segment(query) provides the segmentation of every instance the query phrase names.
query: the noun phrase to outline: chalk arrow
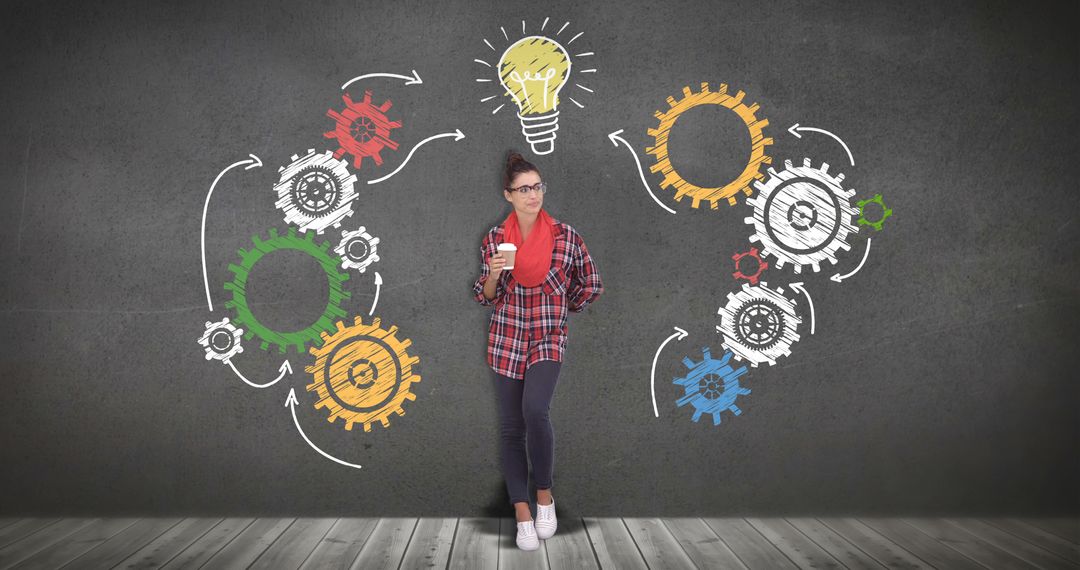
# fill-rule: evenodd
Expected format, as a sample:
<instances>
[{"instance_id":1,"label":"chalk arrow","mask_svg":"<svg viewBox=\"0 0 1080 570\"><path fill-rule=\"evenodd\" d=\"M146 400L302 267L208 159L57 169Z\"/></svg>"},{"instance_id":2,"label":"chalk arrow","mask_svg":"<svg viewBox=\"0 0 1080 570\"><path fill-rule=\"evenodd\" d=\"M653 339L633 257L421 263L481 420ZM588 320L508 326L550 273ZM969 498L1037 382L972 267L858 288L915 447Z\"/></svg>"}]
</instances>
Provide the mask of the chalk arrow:
<instances>
[{"instance_id":1,"label":"chalk arrow","mask_svg":"<svg viewBox=\"0 0 1080 570\"><path fill-rule=\"evenodd\" d=\"M793 290L800 291L807 299L810 311L811 319L810 321L811 325L811 335L815 334L815 322L816 320L813 302L808 292L805 288L803 282L797 282L789 284Z\"/></svg>"},{"instance_id":2,"label":"chalk arrow","mask_svg":"<svg viewBox=\"0 0 1080 570\"><path fill-rule=\"evenodd\" d=\"M619 136L624 131L621 129L608 135L609 140L617 147L619 142L623 143L630 152L636 163L640 178L646 190L655 202L670 213L674 214L678 213L663 203L655 196L644 175L641 163L639 158L634 150L626 140Z\"/></svg>"},{"instance_id":3,"label":"chalk arrow","mask_svg":"<svg viewBox=\"0 0 1080 570\"><path fill-rule=\"evenodd\" d=\"M375 278L376 292L370 311L369 309L369 316L371 316L376 308L381 288L383 281L380 274L376 270L375 274Z\"/></svg>"},{"instance_id":4,"label":"chalk arrow","mask_svg":"<svg viewBox=\"0 0 1080 570\"><path fill-rule=\"evenodd\" d=\"M659 355L667 343L676 338L681 341L689 334L686 331L678 327L674 327L675 333L666 338L657 349L652 364L652 368L650 378L650 386L654 411L654 417L659 417L655 393L655 371Z\"/></svg>"},{"instance_id":5,"label":"chalk arrow","mask_svg":"<svg viewBox=\"0 0 1080 570\"><path fill-rule=\"evenodd\" d=\"M298 403L295 393L295 389L291 387L286 402L286 407L290 408L295 425L302 438L307 442L310 447L326 458L345 466L360 469L361 465L346 462L330 455L323 451L313 444L303 431L300 425L296 414L295 407Z\"/></svg>"},{"instance_id":6,"label":"chalk arrow","mask_svg":"<svg viewBox=\"0 0 1080 570\"><path fill-rule=\"evenodd\" d=\"M227 172L234 168L241 166L245 166L245 170L249 170L263 165L260 159L253 154L249 154L250 159L239 161L228 166L218 174L211 185L204 203L201 228L201 250L202 268L207 302L210 312L214 310L210 294L210 289L208 284L208 280L206 260L206 250L205 241L207 212L211 197L217 184Z\"/></svg>"},{"instance_id":7,"label":"chalk arrow","mask_svg":"<svg viewBox=\"0 0 1080 570\"><path fill-rule=\"evenodd\" d=\"M256 388L265 388L273 385L282 379L283 379L286 374L292 374L293 371L288 360L284 361L279 368L279 375L274 380L264 384L256 384L247 379L236 367L230 359L227 363L234 373L242 380L249 385Z\"/></svg>"},{"instance_id":8,"label":"chalk arrow","mask_svg":"<svg viewBox=\"0 0 1080 570\"><path fill-rule=\"evenodd\" d=\"M828 131L821 129L810 127L802 127L797 123L789 127L788 131L797 138L803 138L799 131L814 132L822 133L831 137L841 144L849 157L850 162L853 167L854 163L854 159L852 154L846 143L836 135Z\"/></svg>"},{"instance_id":9,"label":"chalk arrow","mask_svg":"<svg viewBox=\"0 0 1080 570\"><path fill-rule=\"evenodd\" d=\"M849 273L842 275L838 273L830 277L831 280L839 283L851 277L861 269L865 263L867 259L871 244L871 238L867 238L866 247L862 259L857 267Z\"/></svg>"},{"instance_id":10,"label":"chalk arrow","mask_svg":"<svg viewBox=\"0 0 1080 570\"><path fill-rule=\"evenodd\" d=\"M455 142L463 139L465 136L459 129L454 132L435 135L427 138L419 142L411 149L406 158L395 170L385 176L368 181L367 184L375 184L383 181L393 176L401 170L409 161L418 148L428 142L439 138L454 137Z\"/></svg>"},{"instance_id":11,"label":"chalk arrow","mask_svg":"<svg viewBox=\"0 0 1080 570\"><path fill-rule=\"evenodd\" d=\"M412 70L412 76L387 73L374 73L362 75L351 79L342 85L342 90L344 90L352 83L365 79L379 77L384 77L407 80L406 81L405 85L418 85L423 83L416 70Z\"/></svg>"}]
</instances>

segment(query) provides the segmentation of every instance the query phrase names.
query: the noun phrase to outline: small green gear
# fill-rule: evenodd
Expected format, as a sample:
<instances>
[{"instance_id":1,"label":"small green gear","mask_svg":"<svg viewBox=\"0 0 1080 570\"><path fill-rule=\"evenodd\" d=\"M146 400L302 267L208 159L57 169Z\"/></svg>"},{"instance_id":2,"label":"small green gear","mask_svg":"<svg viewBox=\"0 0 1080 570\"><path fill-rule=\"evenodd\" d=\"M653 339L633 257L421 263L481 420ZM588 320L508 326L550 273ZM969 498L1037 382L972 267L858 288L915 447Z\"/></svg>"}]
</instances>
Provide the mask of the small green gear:
<instances>
[{"instance_id":1,"label":"small green gear","mask_svg":"<svg viewBox=\"0 0 1080 570\"><path fill-rule=\"evenodd\" d=\"M245 329L245 338L250 339L257 335L262 341L261 348L268 351L270 345L276 345L280 353L286 353L288 346L293 346L298 353L306 352L308 343L312 341L321 345L321 333L335 330L334 322L347 315L340 305L343 300L350 297L350 293L342 289L343 283L349 279L348 274L337 272L342 260L338 256L329 254L330 242L314 243L314 232L305 232L302 238L297 235L296 227L289 227L287 236L279 236L277 229L269 229L269 239L264 241L257 235L252 237L254 247L250 250L238 250L241 264L231 264L227 267L235 276L233 281L224 284L225 289L232 292L232 300L226 302L225 306L234 309L236 313L233 323ZM292 332L280 332L272 330L258 321L251 311L246 298L246 283L251 271L258 261L271 252L284 249L294 250L306 253L316 260L326 274L329 286L328 302L321 316L309 326L301 330Z\"/></svg>"},{"instance_id":2,"label":"small green gear","mask_svg":"<svg viewBox=\"0 0 1080 570\"><path fill-rule=\"evenodd\" d=\"M881 194L876 194L873 198L865 200L861 200L856 203L859 209L859 217L857 221L860 226L865 225L873 226L876 231L881 231L884 221L892 215L892 209L885 206ZM877 203L882 209L882 214L881 218L873 222L867 220L864 215L865 211L865 206L870 203Z\"/></svg>"}]
</instances>

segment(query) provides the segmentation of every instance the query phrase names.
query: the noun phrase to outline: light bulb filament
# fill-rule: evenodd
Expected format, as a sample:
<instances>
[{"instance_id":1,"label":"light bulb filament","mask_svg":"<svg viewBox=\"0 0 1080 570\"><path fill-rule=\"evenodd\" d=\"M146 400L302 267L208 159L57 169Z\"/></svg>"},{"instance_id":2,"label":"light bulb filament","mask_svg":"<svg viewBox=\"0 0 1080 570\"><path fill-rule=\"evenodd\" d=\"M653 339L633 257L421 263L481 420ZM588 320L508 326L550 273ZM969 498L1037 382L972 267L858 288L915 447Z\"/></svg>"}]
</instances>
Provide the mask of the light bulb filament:
<instances>
[{"instance_id":1,"label":"light bulb filament","mask_svg":"<svg viewBox=\"0 0 1080 570\"><path fill-rule=\"evenodd\" d=\"M512 71L509 76L511 80L519 84L525 99L524 103L517 101L518 105L531 105L529 94L530 89L526 89L525 81L543 81L543 86L541 90L543 94L543 108L548 107L548 84L555 76L557 72L554 68L548 68L541 76L541 72L533 73L529 71L525 71L523 76L516 71Z\"/></svg>"}]
</instances>

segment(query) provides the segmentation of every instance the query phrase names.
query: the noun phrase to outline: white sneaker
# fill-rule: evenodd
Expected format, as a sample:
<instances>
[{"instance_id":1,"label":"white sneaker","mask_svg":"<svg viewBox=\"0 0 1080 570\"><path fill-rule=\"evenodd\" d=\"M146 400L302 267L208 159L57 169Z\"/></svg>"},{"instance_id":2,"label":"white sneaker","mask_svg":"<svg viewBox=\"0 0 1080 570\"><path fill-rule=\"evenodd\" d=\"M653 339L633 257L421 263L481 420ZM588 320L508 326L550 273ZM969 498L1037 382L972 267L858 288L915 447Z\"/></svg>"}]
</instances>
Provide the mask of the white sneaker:
<instances>
[{"instance_id":1,"label":"white sneaker","mask_svg":"<svg viewBox=\"0 0 1080 570\"><path fill-rule=\"evenodd\" d=\"M517 522L517 531L516 544L520 549L529 551L538 549L539 545L536 529L534 525L534 521L526 521L524 522Z\"/></svg>"},{"instance_id":2,"label":"white sneaker","mask_svg":"<svg viewBox=\"0 0 1080 570\"><path fill-rule=\"evenodd\" d=\"M557 521L554 500L550 505L542 505L537 502L537 517L535 523L536 531L540 539L546 539L552 537L557 528Z\"/></svg>"}]
</instances>

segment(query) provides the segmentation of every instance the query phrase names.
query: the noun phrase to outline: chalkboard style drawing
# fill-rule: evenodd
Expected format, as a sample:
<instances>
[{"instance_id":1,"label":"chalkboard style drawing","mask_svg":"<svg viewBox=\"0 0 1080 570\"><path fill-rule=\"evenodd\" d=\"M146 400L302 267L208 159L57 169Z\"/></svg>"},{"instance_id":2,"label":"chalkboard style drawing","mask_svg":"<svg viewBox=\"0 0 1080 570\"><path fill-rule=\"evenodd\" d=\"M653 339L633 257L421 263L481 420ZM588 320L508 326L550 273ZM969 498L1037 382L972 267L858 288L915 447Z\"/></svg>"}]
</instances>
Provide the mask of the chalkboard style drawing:
<instances>
[{"instance_id":1,"label":"chalkboard style drawing","mask_svg":"<svg viewBox=\"0 0 1080 570\"><path fill-rule=\"evenodd\" d=\"M735 263L735 271L732 276L737 280L741 279L749 281L750 284L757 284L761 274L770 266L760 257L758 248L752 247L748 251L737 253L731 256Z\"/></svg>"},{"instance_id":2,"label":"chalkboard style drawing","mask_svg":"<svg viewBox=\"0 0 1080 570\"><path fill-rule=\"evenodd\" d=\"M733 353L737 359L749 361L754 368L764 362L774 365L780 356L790 356L790 346L800 338L796 331L802 319L796 315L794 302L785 296L783 288L770 289L764 281L757 285L743 284L741 291L728 294L726 305L719 308L718 313L721 317L721 324L715 327L724 338L723 347Z\"/></svg>"},{"instance_id":3,"label":"chalkboard style drawing","mask_svg":"<svg viewBox=\"0 0 1080 570\"><path fill-rule=\"evenodd\" d=\"M324 409L329 413L328 421L332 423L339 418L343 420L346 430L352 430L353 424L362 423L365 431L370 433L373 422L378 421L385 427L389 427L391 414L405 415L404 400L415 400L416 396L410 389L412 384L421 381L421 377L413 372L413 367L419 363L419 356L409 356L407 350L412 340L398 338L396 324L388 329L381 328L381 318L375 317L370 325L363 324L361 316L356 316L353 325L346 326L344 322L338 321L334 333L321 333L322 346L310 348L310 353L317 358L314 365L305 368L314 377L306 389L317 393L316 409Z\"/></svg>"},{"instance_id":4,"label":"chalkboard style drawing","mask_svg":"<svg viewBox=\"0 0 1080 570\"><path fill-rule=\"evenodd\" d=\"M850 203L856 191L842 189L843 173L833 176L828 173L829 164L823 163L820 168L813 167L810 158L805 158L802 166L794 166L790 160L785 160L785 169L778 172L772 167L768 168L769 177L766 182L754 182L759 194L746 202L753 207L753 215L744 219L745 223L753 225L755 230L749 241L760 243L764 255L776 257L776 267L781 268L786 264L792 264L796 273L801 273L802 267L809 265L818 273L822 261L837 262L836 253L839 249L851 250L847 240L849 234L856 231L854 217L858 212Z\"/></svg>"},{"instance_id":5,"label":"chalkboard style drawing","mask_svg":"<svg viewBox=\"0 0 1080 570\"><path fill-rule=\"evenodd\" d=\"M377 245L380 240L367 232L365 226L360 226L356 231L343 231L341 240L334 251L342 258L342 269L355 269L361 273L365 272L367 267L380 260L377 250Z\"/></svg>"},{"instance_id":6,"label":"chalkboard style drawing","mask_svg":"<svg viewBox=\"0 0 1080 570\"><path fill-rule=\"evenodd\" d=\"M867 225L873 227L875 231L881 231L883 226L884 221L892 215L893 211L885 205L881 194L876 194L873 198L858 201L857 204L859 212L859 216L857 221L859 226ZM875 221L871 221L866 218L866 212L868 204L876 204L876 207L882 211Z\"/></svg>"},{"instance_id":7,"label":"chalkboard style drawing","mask_svg":"<svg viewBox=\"0 0 1080 570\"><path fill-rule=\"evenodd\" d=\"M280 180L273 188L279 198L274 205L285 213L284 222L298 226L301 231L313 230L320 234L328 227L340 227L343 220L353 214L352 203L357 197L354 187L357 177L348 170L346 163L335 158L330 150L317 154L314 149L309 149L304 156L292 155L290 164L279 168Z\"/></svg>"},{"instance_id":8,"label":"chalkboard style drawing","mask_svg":"<svg viewBox=\"0 0 1080 570\"><path fill-rule=\"evenodd\" d=\"M563 102L561 92L569 82L572 66L571 57L566 47L551 37L543 35L527 35L525 22L521 21L522 38L512 42L503 52L495 65L480 59L473 60L496 72L506 96L510 96L518 110L517 116L524 136L535 154L544 155L553 152L559 126L559 107ZM575 87L592 94L592 89L580 83L575 83ZM566 21L553 36L559 36L570 23ZM580 108L585 107L571 96L565 98ZM581 36L583 32L573 36L565 45L569 46ZM593 52L583 52L574 57L591 57ZM483 83L491 82L491 78L481 77L476 80ZM480 99L482 103L494 99L497 94ZM509 43L510 39L505 28L501 28L503 36ZM545 19L540 28L541 33L546 28L549 19ZM579 73L595 73L597 69L584 69ZM485 38L484 43L495 52L495 47ZM491 113L496 113L505 106L500 103Z\"/></svg>"},{"instance_id":9,"label":"chalkboard style drawing","mask_svg":"<svg viewBox=\"0 0 1080 570\"><path fill-rule=\"evenodd\" d=\"M241 344L241 336L244 331L231 323L227 316L220 321L216 322L207 321L205 325L205 332L197 341L204 347L206 360L216 359L227 365L233 356L243 351Z\"/></svg>"},{"instance_id":10,"label":"chalkboard style drawing","mask_svg":"<svg viewBox=\"0 0 1080 570\"><path fill-rule=\"evenodd\" d=\"M390 139L390 130L402 127L401 121L390 121L385 113L391 108L392 102L388 100L378 106L372 104L372 91L366 89L362 101L354 102L347 92L341 95L346 106L341 112L331 109L327 110L327 116L335 120L336 124L334 130L324 133L324 137L337 139L339 147L333 154L333 158L340 159L346 153L353 154L353 164L357 171L361 169L363 157L369 157L378 165L384 163L380 153L383 148L398 149L398 143Z\"/></svg>"},{"instance_id":11,"label":"chalkboard style drawing","mask_svg":"<svg viewBox=\"0 0 1080 570\"><path fill-rule=\"evenodd\" d=\"M298 236L296 228L289 227L286 235L279 235L277 229L270 229L266 240L257 235L252 237L253 247L249 250L239 250L240 264L229 264L228 268L234 275L233 281L225 283L225 289L232 292L232 298L224 304L235 311L234 323L247 329L244 338L249 339L257 336L261 341L261 349L268 350L271 345L277 346L280 353L286 353L287 347L292 346L297 353L304 353L308 344L320 340L320 333L332 330L334 319L346 316L340 304L350 297L350 293L342 289L343 285L349 278L348 274L338 272L342 259L328 253L330 249L330 242L315 243L313 232L305 232L303 236ZM324 271L328 282L328 299L326 307L318 319L303 329L291 332L281 332L270 329L256 318L248 303L246 293L247 280L254 266L267 255L280 250L294 250L310 255Z\"/></svg>"},{"instance_id":12,"label":"chalkboard style drawing","mask_svg":"<svg viewBox=\"0 0 1080 570\"><path fill-rule=\"evenodd\" d=\"M703 414L711 414L714 426L721 424L721 412L729 410L736 416L741 415L742 411L736 404L736 400L739 396L751 394L751 390L741 386L739 378L747 373L746 365L735 369L729 363L733 353L725 351L721 359L712 359L709 347L703 347L703 360L697 363L688 357L683 357L683 363L688 369L687 376L674 378L673 383L684 387L684 394L676 401L679 407L689 404L694 407L693 421L698 422Z\"/></svg>"},{"instance_id":13,"label":"chalkboard style drawing","mask_svg":"<svg viewBox=\"0 0 1080 570\"><path fill-rule=\"evenodd\" d=\"M763 129L770 123L766 118L758 119L756 115L759 109L757 102L747 106L743 101L745 94L742 90L730 96L727 84L721 84L717 91L710 91L708 83L702 82L700 91L695 92L689 87L683 87L683 98L667 97L668 111L657 111L653 114L659 121L658 127L648 129L648 135L654 138L655 145L646 149L646 153L654 155L657 162L651 166L649 171L665 175L660 184L663 189L675 187L675 200L680 201L688 194L692 199L692 207L697 208L702 201L709 201L711 209L718 209L719 200L726 200L730 206L735 206L739 194L752 195L751 182L765 178L760 171L761 164L771 164L771 157L765 154L765 147L773 144L773 139L764 136ZM740 117L748 129L751 143L751 153L747 164L737 178L722 186L702 187L687 181L674 169L669 156L668 143L670 132L680 115L691 109L703 105L718 105L730 109Z\"/></svg>"}]
</instances>

